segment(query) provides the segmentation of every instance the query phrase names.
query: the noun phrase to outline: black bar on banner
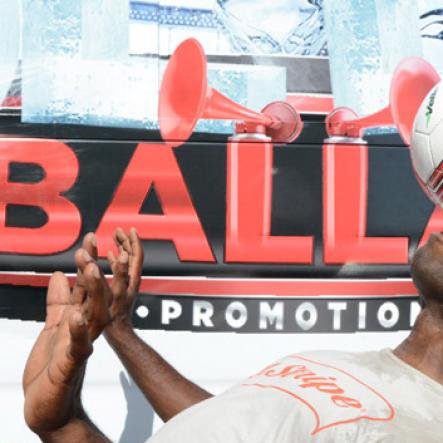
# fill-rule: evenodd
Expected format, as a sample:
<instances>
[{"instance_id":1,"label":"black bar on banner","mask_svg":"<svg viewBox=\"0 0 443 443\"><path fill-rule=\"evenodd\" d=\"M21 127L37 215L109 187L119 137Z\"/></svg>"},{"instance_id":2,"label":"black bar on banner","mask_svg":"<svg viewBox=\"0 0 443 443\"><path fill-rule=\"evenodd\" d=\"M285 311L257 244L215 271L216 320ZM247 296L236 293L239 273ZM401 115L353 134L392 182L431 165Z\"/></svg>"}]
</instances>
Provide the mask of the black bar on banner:
<instances>
[{"instance_id":1,"label":"black bar on banner","mask_svg":"<svg viewBox=\"0 0 443 443\"><path fill-rule=\"evenodd\" d=\"M213 297L141 295L136 302L133 319L135 327L139 329L203 332L270 333L335 333L378 332L410 330L420 309L417 297L375 298L299 298L287 297L283 298L271 297L256 298L234 297Z\"/></svg>"},{"instance_id":2,"label":"black bar on banner","mask_svg":"<svg viewBox=\"0 0 443 443\"><path fill-rule=\"evenodd\" d=\"M141 294L136 301L133 314L133 324L136 329L147 330L167 330L201 332L270 333L331 333L384 332L410 330L421 308L417 297L410 296L386 297L257 297L164 295ZM0 285L0 318L40 321L44 321L46 310L46 288L24 286Z\"/></svg>"}]
</instances>

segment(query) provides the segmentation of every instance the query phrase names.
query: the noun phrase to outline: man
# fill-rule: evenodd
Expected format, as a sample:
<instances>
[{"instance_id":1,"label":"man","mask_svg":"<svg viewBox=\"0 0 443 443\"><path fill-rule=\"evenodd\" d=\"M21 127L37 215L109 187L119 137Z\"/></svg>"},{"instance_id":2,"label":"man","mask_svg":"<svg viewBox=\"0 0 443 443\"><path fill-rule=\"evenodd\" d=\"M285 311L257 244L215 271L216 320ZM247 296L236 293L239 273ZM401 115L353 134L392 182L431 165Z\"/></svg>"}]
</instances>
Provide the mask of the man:
<instances>
[{"instance_id":1,"label":"man","mask_svg":"<svg viewBox=\"0 0 443 443\"><path fill-rule=\"evenodd\" d=\"M147 345L137 338L130 324L130 310L138 290L143 257L140 243L133 229L128 237L121 229L116 231L115 240L120 250L119 257L108 256L114 277L109 288L94 259L96 255L93 235L88 235L76 256L78 269L77 284L70 296L66 281L61 274L54 274L48 289L48 314L45 327L29 357L24 376L26 422L46 442L108 442L86 415L81 405L80 394L87 359L91 352L91 344L101 330L156 411L168 423L149 441L153 443L222 443L369 442L435 443L441 441L443 418L440 411L443 400L443 234L435 234L415 255L411 268L413 279L425 303L410 335L395 351L352 353L326 351L295 354L282 359L219 396L214 397L184 378Z\"/></svg>"}]
</instances>

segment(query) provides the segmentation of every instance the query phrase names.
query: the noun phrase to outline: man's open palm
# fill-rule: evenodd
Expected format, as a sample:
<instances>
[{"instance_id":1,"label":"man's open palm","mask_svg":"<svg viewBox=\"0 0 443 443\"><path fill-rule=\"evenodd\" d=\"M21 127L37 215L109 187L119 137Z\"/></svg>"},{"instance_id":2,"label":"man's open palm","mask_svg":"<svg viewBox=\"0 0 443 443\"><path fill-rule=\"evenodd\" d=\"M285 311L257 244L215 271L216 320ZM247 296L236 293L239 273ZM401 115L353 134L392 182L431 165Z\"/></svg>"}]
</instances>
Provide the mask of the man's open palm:
<instances>
[{"instance_id":1,"label":"man's open palm","mask_svg":"<svg viewBox=\"0 0 443 443\"><path fill-rule=\"evenodd\" d=\"M92 351L92 343L110 320L109 308L110 298L109 289L95 262L87 260L88 255L84 254L87 259L80 263L83 280L82 284L87 288L87 295L82 299L72 294L66 277L61 273L55 273L50 280L47 296L47 315L45 325L30 354L24 371L23 382L25 397L25 418L28 425L34 432L41 433L58 429L66 424L77 413L76 408L80 407L79 394L83 380L86 361ZM80 250L80 255L84 252Z\"/></svg>"}]
</instances>

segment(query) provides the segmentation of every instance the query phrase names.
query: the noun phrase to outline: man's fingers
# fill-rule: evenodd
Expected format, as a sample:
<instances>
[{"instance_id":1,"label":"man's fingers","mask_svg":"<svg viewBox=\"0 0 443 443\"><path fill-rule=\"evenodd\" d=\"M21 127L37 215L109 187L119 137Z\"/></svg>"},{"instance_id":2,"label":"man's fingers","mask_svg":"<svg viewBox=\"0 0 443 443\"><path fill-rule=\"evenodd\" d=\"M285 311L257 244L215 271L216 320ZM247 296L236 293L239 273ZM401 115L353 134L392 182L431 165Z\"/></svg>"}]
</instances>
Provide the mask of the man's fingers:
<instances>
[{"instance_id":1,"label":"man's fingers","mask_svg":"<svg viewBox=\"0 0 443 443\"><path fill-rule=\"evenodd\" d=\"M144 258L144 251L139 238L137 232L135 228L130 228L130 238L132 254L130 262L130 282L131 290L138 291L140 283L140 276L141 276Z\"/></svg>"},{"instance_id":2,"label":"man's fingers","mask_svg":"<svg viewBox=\"0 0 443 443\"><path fill-rule=\"evenodd\" d=\"M113 297L118 298L124 296L126 296L129 283L129 256L126 251L122 251L111 267L113 275L112 287L112 291Z\"/></svg>"},{"instance_id":3,"label":"man's fingers","mask_svg":"<svg viewBox=\"0 0 443 443\"><path fill-rule=\"evenodd\" d=\"M91 340L95 340L105 327L110 321L109 305L111 301L111 296L110 289L105 279L96 263L89 263L84 271L85 283L87 291L87 297L85 309L86 314L86 318L88 322L88 329L91 336Z\"/></svg>"},{"instance_id":4,"label":"man's fingers","mask_svg":"<svg viewBox=\"0 0 443 443\"><path fill-rule=\"evenodd\" d=\"M85 249L94 260L97 260L98 255L97 248L97 243L95 235L93 232L88 232L85 236L82 243L82 248Z\"/></svg>"},{"instance_id":5,"label":"man's fingers","mask_svg":"<svg viewBox=\"0 0 443 443\"><path fill-rule=\"evenodd\" d=\"M115 264L117 259L112 251L108 251L107 256L107 260L110 267L112 270L113 265Z\"/></svg>"},{"instance_id":6,"label":"man's fingers","mask_svg":"<svg viewBox=\"0 0 443 443\"><path fill-rule=\"evenodd\" d=\"M55 272L50 279L47 292L47 308L45 328L49 328L59 324L63 316L63 313L66 307L71 304L71 294L68 280L64 274L60 272Z\"/></svg>"},{"instance_id":7,"label":"man's fingers","mask_svg":"<svg viewBox=\"0 0 443 443\"><path fill-rule=\"evenodd\" d=\"M97 260L97 245L96 238L94 233L90 232L84 236L82 243L82 247L77 250L75 254L75 260L77 268L77 276L75 284L73 289L72 296L72 300L74 304L79 304L83 302L85 295L84 280L83 275L83 271L87 264L93 260Z\"/></svg>"},{"instance_id":8,"label":"man's fingers","mask_svg":"<svg viewBox=\"0 0 443 443\"><path fill-rule=\"evenodd\" d=\"M68 320L69 324L70 339L69 354L76 363L82 363L92 352L92 345L89 336L86 319L80 309L75 309L70 315Z\"/></svg>"},{"instance_id":9,"label":"man's fingers","mask_svg":"<svg viewBox=\"0 0 443 443\"><path fill-rule=\"evenodd\" d=\"M88 264L94 261L93 257L90 254L87 250L83 248L79 248L75 253L75 260L77 267L79 271L83 272Z\"/></svg>"},{"instance_id":10,"label":"man's fingers","mask_svg":"<svg viewBox=\"0 0 443 443\"><path fill-rule=\"evenodd\" d=\"M80 304L84 301L85 295L85 283L84 279L83 272L87 265L93 261L93 259L89 252L84 248L79 248L75 253L74 257L77 268L77 276L74 287L72 293L72 304Z\"/></svg>"},{"instance_id":11,"label":"man's fingers","mask_svg":"<svg viewBox=\"0 0 443 443\"><path fill-rule=\"evenodd\" d=\"M51 277L48 285L47 298L47 304L70 304L70 291L68 279L66 277L62 272L55 272Z\"/></svg>"},{"instance_id":12,"label":"man's fingers","mask_svg":"<svg viewBox=\"0 0 443 443\"><path fill-rule=\"evenodd\" d=\"M115 232L114 233L114 239L117 245L117 246L121 246L130 256L132 252L131 249L131 243L129 238L126 234L121 228L117 228Z\"/></svg>"},{"instance_id":13,"label":"man's fingers","mask_svg":"<svg viewBox=\"0 0 443 443\"><path fill-rule=\"evenodd\" d=\"M135 228L133 226L130 230L130 234L129 239L130 239L131 247L133 255L138 257L142 259L140 260L143 261L143 257L144 253L139 237Z\"/></svg>"},{"instance_id":14,"label":"man's fingers","mask_svg":"<svg viewBox=\"0 0 443 443\"><path fill-rule=\"evenodd\" d=\"M129 254L129 285L128 289L132 296L133 294L138 291L140 283L140 278L142 270L144 256L144 252L139 238L135 228L131 228L128 236L121 228L117 228L114 234L114 240L117 246L118 246Z\"/></svg>"}]
</instances>

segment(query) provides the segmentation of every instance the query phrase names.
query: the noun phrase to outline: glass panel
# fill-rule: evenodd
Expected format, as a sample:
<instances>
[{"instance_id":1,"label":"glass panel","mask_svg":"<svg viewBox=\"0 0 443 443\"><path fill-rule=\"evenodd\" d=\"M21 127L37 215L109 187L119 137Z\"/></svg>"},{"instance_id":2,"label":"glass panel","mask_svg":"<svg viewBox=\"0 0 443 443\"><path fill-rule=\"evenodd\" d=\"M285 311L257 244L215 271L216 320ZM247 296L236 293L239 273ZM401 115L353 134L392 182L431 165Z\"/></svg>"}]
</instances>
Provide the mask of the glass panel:
<instances>
[{"instance_id":1,"label":"glass panel","mask_svg":"<svg viewBox=\"0 0 443 443\"><path fill-rule=\"evenodd\" d=\"M189 37L198 38L208 55L208 76L209 84L240 103L257 111L272 100L286 99L304 111L326 113L332 109L330 71L334 82L335 104L351 106L359 113L370 112L385 103L393 70L402 55L421 54L443 72L443 59L440 55L443 47L443 0L373 0L365 2L327 2L333 12L324 14L325 0L17 0L0 0L0 107L22 107L22 122L33 123L61 123L151 129L158 128L157 109L159 85L168 58L179 43ZM228 121L200 121L197 129L203 131L232 132L232 123ZM351 35L344 23L352 23L356 32ZM359 5L364 3L365 11L359 12ZM329 65L328 44L332 57Z\"/></svg>"},{"instance_id":2,"label":"glass panel","mask_svg":"<svg viewBox=\"0 0 443 443\"><path fill-rule=\"evenodd\" d=\"M129 43L136 37L128 31L132 22L128 0L84 0L77 2L54 2L25 0L24 17L24 66L42 65L39 78L24 79L23 88L24 100L22 117L24 122L83 124L87 125L150 128L155 127L158 89L158 49L155 29L148 35L138 35L138 38L150 37L148 46L139 44L134 52L145 54L147 50L153 52L154 56L130 56Z\"/></svg>"},{"instance_id":3,"label":"glass panel","mask_svg":"<svg viewBox=\"0 0 443 443\"><path fill-rule=\"evenodd\" d=\"M389 104L389 92L392 75L398 63L406 56L422 56L419 26L419 17L417 1L368 0L364 2L325 0L325 14L326 26L330 31L328 40L333 93L336 106L348 106L360 115L366 115L377 111Z\"/></svg>"},{"instance_id":4,"label":"glass panel","mask_svg":"<svg viewBox=\"0 0 443 443\"><path fill-rule=\"evenodd\" d=\"M19 66L20 44L20 0L0 0L0 88L0 107L15 107L20 105L20 96L15 79L18 74Z\"/></svg>"}]
</instances>

